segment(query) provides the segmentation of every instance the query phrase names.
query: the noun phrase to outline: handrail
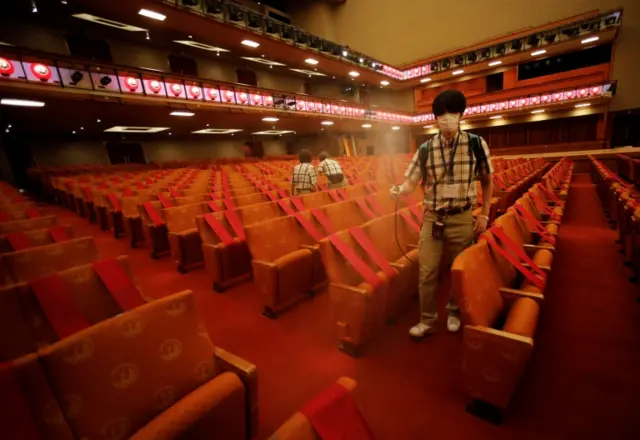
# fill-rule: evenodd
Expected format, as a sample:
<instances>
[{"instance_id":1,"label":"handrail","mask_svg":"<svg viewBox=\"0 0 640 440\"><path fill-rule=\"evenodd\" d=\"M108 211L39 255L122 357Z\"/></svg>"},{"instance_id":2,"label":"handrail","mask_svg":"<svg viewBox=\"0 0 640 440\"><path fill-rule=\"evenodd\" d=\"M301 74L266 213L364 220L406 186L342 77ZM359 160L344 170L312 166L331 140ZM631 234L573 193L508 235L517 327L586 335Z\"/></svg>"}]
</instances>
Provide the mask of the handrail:
<instances>
[{"instance_id":1,"label":"handrail","mask_svg":"<svg viewBox=\"0 0 640 440\"><path fill-rule=\"evenodd\" d=\"M603 13L591 18L579 20L562 25L557 28L538 31L513 39L512 43L519 41L521 46L514 48L513 43L511 49L506 48L508 41L497 42L474 50L467 54L457 54L445 55L436 59L427 59L422 66L419 61L408 63L409 67L403 70L407 64L400 66L393 66L352 50L345 46L332 42L291 25L267 16L238 4L230 0L216 0L209 2L202 1L196 6L182 5L179 0L154 0L166 5L247 30L254 33L285 41L291 40L296 41L298 35L302 35L302 41L308 43L305 50L313 50L342 60L366 69L377 72L398 80L405 81L427 76L432 73L453 69L501 57L508 53L514 53L532 50L534 48L554 44L555 40L548 41L544 38L554 33L560 41L568 41L596 34L600 31L620 26L622 14L621 9ZM267 32L267 22L271 25L273 32ZM219 12L211 13L209 8L214 8ZM310 47L313 43L318 47ZM474 46L483 45L482 42Z\"/></svg>"}]
</instances>

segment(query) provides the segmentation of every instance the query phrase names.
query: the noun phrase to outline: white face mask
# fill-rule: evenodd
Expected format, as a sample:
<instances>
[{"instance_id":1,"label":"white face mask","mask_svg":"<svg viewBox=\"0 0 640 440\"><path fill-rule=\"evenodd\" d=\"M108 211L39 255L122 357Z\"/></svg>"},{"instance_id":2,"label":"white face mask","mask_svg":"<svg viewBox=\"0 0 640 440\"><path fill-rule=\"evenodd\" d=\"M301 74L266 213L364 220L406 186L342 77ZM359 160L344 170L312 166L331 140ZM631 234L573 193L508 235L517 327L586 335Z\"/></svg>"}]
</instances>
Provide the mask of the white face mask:
<instances>
[{"instance_id":1,"label":"white face mask","mask_svg":"<svg viewBox=\"0 0 640 440\"><path fill-rule=\"evenodd\" d=\"M456 132L458 129L460 121L460 114L455 114L448 113L437 118L437 122L441 132L446 135L450 135Z\"/></svg>"}]
</instances>

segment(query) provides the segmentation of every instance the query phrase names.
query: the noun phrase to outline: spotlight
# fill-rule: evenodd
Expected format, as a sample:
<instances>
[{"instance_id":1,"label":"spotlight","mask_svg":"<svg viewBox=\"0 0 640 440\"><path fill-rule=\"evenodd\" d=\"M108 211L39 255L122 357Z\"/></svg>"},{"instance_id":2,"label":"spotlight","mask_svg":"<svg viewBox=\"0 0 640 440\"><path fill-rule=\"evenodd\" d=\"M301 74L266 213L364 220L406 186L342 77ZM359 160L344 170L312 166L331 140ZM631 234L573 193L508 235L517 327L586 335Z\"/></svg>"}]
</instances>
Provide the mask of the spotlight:
<instances>
[{"instance_id":1,"label":"spotlight","mask_svg":"<svg viewBox=\"0 0 640 440\"><path fill-rule=\"evenodd\" d=\"M230 5L229 10L229 19L234 22L240 22L244 20L244 15L243 11L236 7Z\"/></svg>"},{"instance_id":2,"label":"spotlight","mask_svg":"<svg viewBox=\"0 0 640 440\"><path fill-rule=\"evenodd\" d=\"M535 35L531 35L527 40L527 44L530 46L535 47L538 45L539 41L538 37Z\"/></svg>"},{"instance_id":3,"label":"spotlight","mask_svg":"<svg viewBox=\"0 0 640 440\"><path fill-rule=\"evenodd\" d=\"M477 59L477 54L474 52L467 54L467 58L468 62L472 63L476 61Z\"/></svg>"},{"instance_id":4,"label":"spotlight","mask_svg":"<svg viewBox=\"0 0 640 440\"><path fill-rule=\"evenodd\" d=\"M457 65L463 64L463 60L462 56L459 56L459 55L454 58L454 63Z\"/></svg>"},{"instance_id":5,"label":"spotlight","mask_svg":"<svg viewBox=\"0 0 640 440\"><path fill-rule=\"evenodd\" d=\"M522 48L522 44L521 40L513 40L511 43L511 49L515 51L517 51L521 49Z\"/></svg>"},{"instance_id":6,"label":"spotlight","mask_svg":"<svg viewBox=\"0 0 640 440\"><path fill-rule=\"evenodd\" d=\"M282 38L290 40L293 39L293 28L290 26L285 26L282 32Z\"/></svg>"},{"instance_id":7,"label":"spotlight","mask_svg":"<svg viewBox=\"0 0 640 440\"><path fill-rule=\"evenodd\" d=\"M248 22L248 26L251 28L261 28L262 26L262 19L259 15L254 13L250 13L249 15Z\"/></svg>"},{"instance_id":8,"label":"spotlight","mask_svg":"<svg viewBox=\"0 0 640 440\"><path fill-rule=\"evenodd\" d=\"M438 63L437 62L433 62L432 64L431 62L431 71L435 72L439 70L440 67Z\"/></svg>"},{"instance_id":9,"label":"spotlight","mask_svg":"<svg viewBox=\"0 0 640 440\"><path fill-rule=\"evenodd\" d=\"M550 44L554 42L556 38L556 34L554 33L550 34L546 34L544 38L546 42Z\"/></svg>"},{"instance_id":10,"label":"spotlight","mask_svg":"<svg viewBox=\"0 0 640 440\"><path fill-rule=\"evenodd\" d=\"M598 31L600 28L600 22L598 21L591 23L590 28L591 31Z\"/></svg>"},{"instance_id":11,"label":"spotlight","mask_svg":"<svg viewBox=\"0 0 640 440\"><path fill-rule=\"evenodd\" d=\"M443 69L448 69L450 66L450 60L448 59L444 59L441 64Z\"/></svg>"},{"instance_id":12,"label":"spotlight","mask_svg":"<svg viewBox=\"0 0 640 440\"><path fill-rule=\"evenodd\" d=\"M503 44L501 44L496 47L496 53L500 55L503 55L506 51L506 46Z\"/></svg>"},{"instance_id":13,"label":"spotlight","mask_svg":"<svg viewBox=\"0 0 640 440\"><path fill-rule=\"evenodd\" d=\"M75 71L71 76L71 85L76 85L84 78L84 74L78 71Z\"/></svg>"},{"instance_id":14,"label":"spotlight","mask_svg":"<svg viewBox=\"0 0 640 440\"><path fill-rule=\"evenodd\" d=\"M295 39L296 43L304 45L308 45L309 41L309 35L303 32L299 31L297 33L296 31Z\"/></svg>"},{"instance_id":15,"label":"spotlight","mask_svg":"<svg viewBox=\"0 0 640 440\"><path fill-rule=\"evenodd\" d=\"M268 19L265 24L265 31L270 34L276 34L280 32L281 28L279 24L273 22L272 20Z\"/></svg>"},{"instance_id":16,"label":"spotlight","mask_svg":"<svg viewBox=\"0 0 640 440\"><path fill-rule=\"evenodd\" d=\"M617 17L615 15L611 15L605 19L605 24L606 26L610 26L615 25L617 21Z\"/></svg>"},{"instance_id":17,"label":"spotlight","mask_svg":"<svg viewBox=\"0 0 640 440\"><path fill-rule=\"evenodd\" d=\"M320 38L316 37L311 37L310 46L312 48L317 49L319 50L322 46L322 41Z\"/></svg>"},{"instance_id":18,"label":"spotlight","mask_svg":"<svg viewBox=\"0 0 640 440\"><path fill-rule=\"evenodd\" d=\"M206 0L205 3L205 11L210 14L217 15L222 14L223 10L222 9L222 4L221 0Z\"/></svg>"},{"instance_id":19,"label":"spotlight","mask_svg":"<svg viewBox=\"0 0 640 440\"><path fill-rule=\"evenodd\" d=\"M574 28L563 29L562 34L570 38L571 38L575 36L579 33L579 29L574 27Z\"/></svg>"},{"instance_id":20,"label":"spotlight","mask_svg":"<svg viewBox=\"0 0 640 440\"><path fill-rule=\"evenodd\" d=\"M491 49L489 48L485 48L481 50L481 58L486 59L484 58L489 58L491 55Z\"/></svg>"},{"instance_id":21,"label":"spotlight","mask_svg":"<svg viewBox=\"0 0 640 440\"><path fill-rule=\"evenodd\" d=\"M334 44L327 41L322 41L321 39L321 50L322 52L331 53L335 50L335 46Z\"/></svg>"},{"instance_id":22,"label":"spotlight","mask_svg":"<svg viewBox=\"0 0 640 440\"><path fill-rule=\"evenodd\" d=\"M332 48L332 53L333 55L338 57L339 56L343 53L342 48L336 45Z\"/></svg>"},{"instance_id":23,"label":"spotlight","mask_svg":"<svg viewBox=\"0 0 640 440\"><path fill-rule=\"evenodd\" d=\"M184 6L193 7L198 6L199 1L197 0L181 0L182 5Z\"/></svg>"},{"instance_id":24,"label":"spotlight","mask_svg":"<svg viewBox=\"0 0 640 440\"><path fill-rule=\"evenodd\" d=\"M100 84L104 87L108 86L112 81L111 77L108 76L104 76L100 78Z\"/></svg>"}]
</instances>

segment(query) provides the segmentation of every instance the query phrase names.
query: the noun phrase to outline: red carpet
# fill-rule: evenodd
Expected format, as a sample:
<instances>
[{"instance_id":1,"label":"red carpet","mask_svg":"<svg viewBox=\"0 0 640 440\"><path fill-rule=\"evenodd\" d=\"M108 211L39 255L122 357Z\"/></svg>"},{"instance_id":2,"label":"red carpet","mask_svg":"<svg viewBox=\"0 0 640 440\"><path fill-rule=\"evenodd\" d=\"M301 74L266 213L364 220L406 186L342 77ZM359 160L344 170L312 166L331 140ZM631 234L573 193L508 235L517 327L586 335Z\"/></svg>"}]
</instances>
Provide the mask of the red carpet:
<instances>
[{"instance_id":1,"label":"red carpet","mask_svg":"<svg viewBox=\"0 0 640 440\"><path fill-rule=\"evenodd\" d=\"M386 329L367 349L361 359L355 360L339 352L333 333L328 296L322 293L274 321L261 316L261 306L250 282L221 294L214 293L203 269L180 276L170 258L151 260L146 249L131 250L125 240L115 240L112 235L59 208L48 208L75 226L76 236L93 235L104 258L129 254L139 284L145 295L156 298L185 289L193 290L214 343L256 364L258 368L260 389L260 440L269 436L280 424L314 395L343 375L351 376L359 382L356 399L378 440L467 439L640 439L640 424L637 419L640 401L640 305L634 301L639 289L627 281L630 271L622 265L614 231L609 228L588 175L577 175L574 179L538 329L536 347L530 368L503 425L496 427L467 414L465 408L466 400L457 382L460 365L460 336L441 332L420 343L411 342L406 332L418 319L417 302L405 312L397 324Z\"/></svg>"}]
</instances>

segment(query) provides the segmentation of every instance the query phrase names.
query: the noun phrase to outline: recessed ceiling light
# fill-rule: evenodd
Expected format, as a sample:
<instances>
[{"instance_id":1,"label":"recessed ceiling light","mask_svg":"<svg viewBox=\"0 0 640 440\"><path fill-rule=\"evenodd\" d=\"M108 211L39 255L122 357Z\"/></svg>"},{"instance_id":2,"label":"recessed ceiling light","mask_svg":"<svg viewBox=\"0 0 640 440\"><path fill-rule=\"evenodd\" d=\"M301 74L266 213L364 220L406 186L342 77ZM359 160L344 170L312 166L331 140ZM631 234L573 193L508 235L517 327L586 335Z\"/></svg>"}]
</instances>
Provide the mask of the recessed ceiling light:
<instances>
[{"instance_id":1,"label":"recessed ceiling light","mask_svg":"<svg viewBox=\"0 0 640 440\"><path fill-rule=\"evenodd\" d=\"M284 134L295 133L294 131L290 130L265 130L267 131L262 131L251 133L254 135L280 135Z\"/></svg>"},{"instance_id":2,"label":"recessed ceiling light","mask_svg":"<svg viewBox=\"0 0 640 440\"><path fill-rule=\"evenodd\" d=\"M362 128L371 128L372 126L372 124L368 124L368 123L366 124L362 124Z\"/></svg>"},{"instance_id":3,"label":"recessed ceiling light","mask_svg":"<svg viewBox=\"0 0 640 440\"><path fill-rule=\"evenodd\" d=\"M332 121L322 121L321 124L327 126L335 125L334 124L334 122Z\"/></svg>"},{"instance_id":4,"label":"recessed ceiling light","mask_svg":"<svg viewBox=\"0 0 640 440\"><path fill-rule=\"evenodd\" d=\"M546 111L543 109L537 109L539 110L534 110L530 113L534 114L538 114L543 113Z\"/></svg>"},{"instance_id":5,"label":"recessed ceiling light","mask_svg":"<svg viewBox=\"0 0 640 440\"><path fill-rule=\"evenodd\" d=\"M582 44L586 44L600 40L598 36L593 36L595 37L590 37L585 39L581 41Z\"/></svg>"},{"instance_id":6,"label":"recessed ceiling light","mask_svg":"<svg viewBox=\"0 0 640 440\"><path fill-rule=\"evenodd\" d=\"M316 71L312 71L303 69L292 69L294 68L290 69L289 70L307 75L316 76L327 76L324 74Z\"/></svg>"},{"instance_id":7,"label":"recessed ceiling light","mask_svg":"<svg viewBox=\"0 0 640 440\"><path fill-rule=\"evenodd\" d=\"M3 42L0 41L0 46L14 46L14 45L9 43Z\"/></svg>"},{"instance_id":8,"label":"recessed ceiling light","mask_svg":"<svg viewBox=\"0 0 640 440\"><path fill-rule=\"evenodd\" d=\"M275 122L279 121L279 118L275 117L265 117L261 120L267 122Z\"/></svg>"},{"instance_id":9,"label":"recessed ceiling light","mask_svg":"<svg viewBox=\"0 0 640 440\"><path fill-rule=\"evenodd\" d=\"M116 28L122 30L135 32L142 31L146 31L146 29L134 26L129 25L119 22L112 20L107 19L89 14L84 13L80 14L76 14L72 15L72 17L85 20L104 25Z\"/></svg>"},{"instance_id":10,"label":"recessed ceiling light","mask_svg":"<svg viewBox=\"0 0 640 440\"><path fill-rule=\"evenodd\" d=\"M580 103L582 104L577 104L576 103L575 108L580 108L592 106L591 105L590 103Z\"/></svg>"},{"instance_id":11,"label":"recessed ceiling light","mask_svg":"<svg viewBox=\"0 0 640 440\"><path fill-rule=\"evenodd\" d=\"M41 107L45 106L45 103L40 101L25 100L17 99L9 99L3 98L0 101L0 105L16 106L29 107Z\"/></svg>"},{"instance_id":12,"label":"recessed ceiling light","mask_svg":"<svg viewBox=\"0 0 640 440\"><path fill-rule=\"evenodd\" d=\"M546 50L542 49L544 50L541 50L535 51L531 53L531 56L537 56L542 55L546 53Z\"/></svg>"},{"instance_id":13,"label":"recessed ceiling light","mask_svg":"<svg viewBox=\"0 0 640 440\"><path fill-rule=\"evenodd\" d=\"M356 77L360 76L360 73L356 71L353 71L349 72L349 75L355 78Z\"/></svg>"},{"instance_id":14,"label":"recessed ceiling light","mask_svg":"<svg viewBox=\"0 0 640 440\"><path fill-rule=\"evenodd\" d=\"M458 70L456 70L452 72L452 75L459 75L465 72L463 71L465 70L460 69Z\"/></svg>"},{"instance_id":15,"label":"recessed ceiling light","mask_svg":"<svg viewBox=\"0 0 640 440\"><path fill-rule=\"evenodd\" d=\"M182 116L187 117L196 115L195 114L195 113L187 111L174 111L170 113L170 115L175 116Z\"/></svg>"},{"instance_id":16,"label":"recessed ceiling light","mask_svg":"<svg viewBox=\"0 0 640 440\"><path fill-rule=\"evenodd\" d=\"M391 129L394 130L400 130L401 127L399 126L392 126Z\"/></svg>"},{"instance_id":17,"label":"recessed ceiling light","mask_svg":"<svg viewBox=\"0 0 640 440\"><path fill-rule=\"evenodd\" d=\"M490 119L502 119L502 116L500 115L494 115L496 116L491 116Z\"/></svg>"},{"instance_id":18,"label":"recessed ceiling light","mask_svg":"<svg viewBox=\"0 0 640 440\"><path fill-rule=\"evenodd\" d=\"M149 18L161 21L164 21L166 18L166 16L160 13L155 12L147 9L140 9L139 13L138 14L146 17Z\"/></svg>"},{"instance_id":19,"label":"recessed ceiling light","mask_svg":"<svg viewBox=\"0 0 640 440\"><path fill-rule=\"evenodd\" d=\"M108 132L133 133L156 133L170 129L167 127L150 127L128 126L115 126L103 131Z\"/></svg>"},{"instance_id":20,"label":"recessed ceiling light","mask_svg":"<svg viewBox=\"0 0 640 440\"><path fill-rule=\"evenodd\" d=\"M285 66L285 64L277 62L262 58L252 57L240 57L243 59L250 61L268 65L273 66Z\"/></svg>"},{"instance_id":21,"label":"recessed ceiling light","mask_svg":"<svg viewBox=\"0 0 640 440\"><path fill-rule=\"evenodd\" d=\"M98 123L101 123L101 120L99 119L98 118L96 122Z\"/></svg>"},{"instance_id":22,"label":"recessed ceiling light","mask_svg":"<svg viewBox=\"0 0 640 440\"><path fill-rule=\"evenodd\" d=\"M260 46L260 45L261 44L251 40L243 40L241 43L241 44L252 48L256 48Z\"/></svg>"},{"instance_id":23,"label":"recessed ceiling light","mask_svg":"<svg viewBox=\"0 0 640 440\"><path fill-rule=\"evenodd\" d=\"M388 81L384 80L379 83L383 86L387 86L391 83Z\"/></svg>"},{"instance_id":24,"label":"recessed ceiling light","mask_svg":"<svg viewBox=\"0 0 640 440\"><path fill-rule=\"evenodd\" d=\"M191 40L174 40L174 43L182 44L185 45L204 50L215 52L229 52L229 50L218 47L199 42Z\"/></svg>"},{"instance_id":25,"label":"recessed ceiling light","mask_svg":"<svg viewBox=\"0 0 640 440\"><path fill-rule=\"evenodd\" d=\"M433 79L429 78L423 78L425 79L421 79L420 82L422 83L426 83L431 81Z\"/></svg>"},{"instance_id":26,"label":"recessed ceiling light","mask_svg":"<svg viewBox=\"0 0 640 440\"><path fill-rule=\"evenodd\" d=\"M427 125L422 128L426 129L429 129L433 127L433 125Z\"/></svg>"},{"instance_id":27,"label":"recessed ceiling light","mask_svg":"<svg viewBox=\"0 0 640 440\"><path fill-rule=\"evenodd\" d=\"M226 129L210 128L206 128L208 129L203 129L192 132L194 134L232 134L234 133L244 131L241 129Z\"/></svg>"},{"instance_id":28,"label":"recessed ceiling light","mask_svg":"<svg viewBox=\"0 0 640 440\"><path fill-rule=\"evenodd\" d=\"M305 63L312 65L317 65L319 62L317 60L310 58L309 58L305 60Z\"/></svg>"},{"instance_id":29,"label":"recessed ceiling light","mask_svg":"<svg viewBox=\"0 0 640 440\"><path fill-rule=\"evenodd\" d=\"M488 64L488 66L492 67L497 66L502 64L502 61L493 61Z\"/></svg>"}]
</instances>

